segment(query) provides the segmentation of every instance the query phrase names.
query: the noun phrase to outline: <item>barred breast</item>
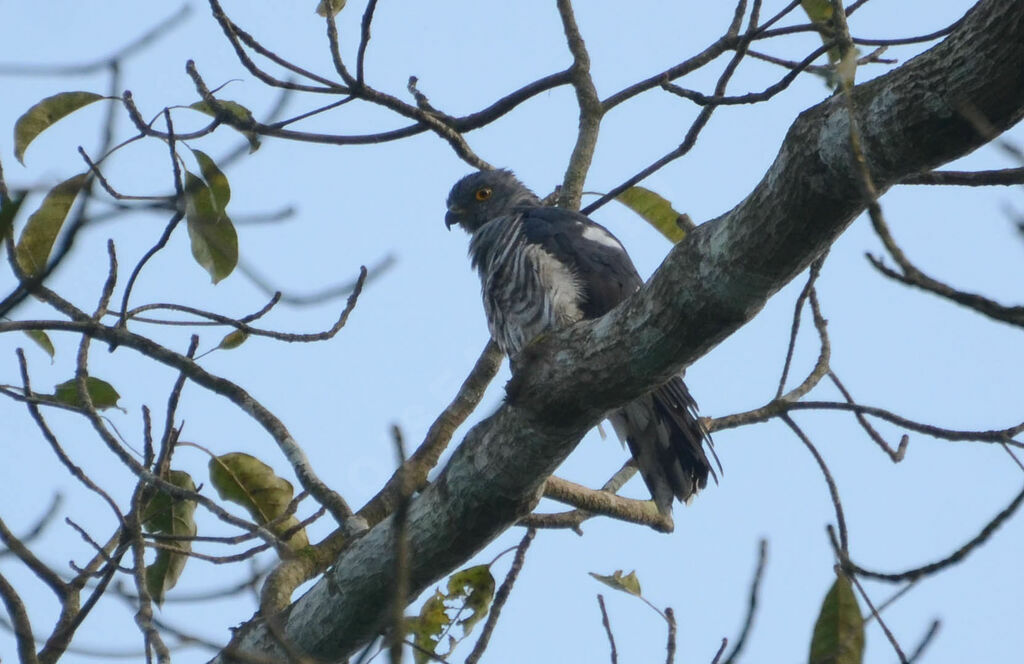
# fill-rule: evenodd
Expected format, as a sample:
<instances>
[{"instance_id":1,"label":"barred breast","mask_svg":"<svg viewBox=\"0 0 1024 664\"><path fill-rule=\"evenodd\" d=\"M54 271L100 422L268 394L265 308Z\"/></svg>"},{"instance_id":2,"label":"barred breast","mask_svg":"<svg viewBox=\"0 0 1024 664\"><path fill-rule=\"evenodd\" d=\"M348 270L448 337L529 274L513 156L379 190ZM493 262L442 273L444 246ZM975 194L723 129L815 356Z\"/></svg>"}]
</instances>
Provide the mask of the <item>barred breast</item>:
<instances>
[{"instance_id":1,"label":"barred breast","mask_svg":"<svg viewBox=\"0 0 1024 664\"><path fill-rule=\"evenodd\" d=\"M522 231L520 214L492 220L475 233L470 245L471 258L481 277L483 302L491 335L508 357L512 358L535 337L549 329L567 326L583 317L580 307L581 288L570 267L560 262L539 245L529 243Z\"/></svg>"}]
</instances>

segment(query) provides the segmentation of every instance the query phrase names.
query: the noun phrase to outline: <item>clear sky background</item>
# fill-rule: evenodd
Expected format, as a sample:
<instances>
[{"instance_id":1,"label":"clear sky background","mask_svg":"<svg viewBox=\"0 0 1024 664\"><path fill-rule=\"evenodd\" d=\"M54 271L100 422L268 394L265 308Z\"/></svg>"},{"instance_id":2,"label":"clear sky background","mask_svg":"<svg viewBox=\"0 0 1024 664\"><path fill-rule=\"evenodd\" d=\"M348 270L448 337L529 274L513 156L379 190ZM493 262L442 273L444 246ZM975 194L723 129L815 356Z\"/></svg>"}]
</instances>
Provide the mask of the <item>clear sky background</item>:
<instances>
[{"instance_id":1,"label":"clear sky background","mask_svg":"<svg viewBox=\"0 0 1024 664\"><path fill-rule=\"evenodd\" d=\"M203 366L244 386L286 423L325 480L356 506L369 499L393 470L392 422L415 444L456 391L488 338L476 278L465 259L466 237L443 227L444 199L452 183L470 170L441 139L426 134L379 146L335 147L271 140L228 170L243 259L285 290L304 293L353 279L359 267L394 255L395 266L367 287L347 327L330 343L291 345L260 339L203 358ZM489 648L489 662L609 661L595 593L605 593L621 662L660 661L664 655L665 625L647 606L598 584L586 572L636 571L651 602L676 610L680 662L709 662L724 636L734 639L742 622L760 538L768 538L768 564L745 662L805 661L816 612L834 576L825 525L835 521L828 491L813 458L784 425L774 422L715 435L725 477L675 514L676 531L669 535L599 517L584 524L585 537L562 531L540 532ZM859 218L833 247L818 287L832 342L832 366L860 401L946 428L1004 428L1022 419L1020 332L883 279L863 257L883 251L866 218ZM950 443L913 433L905 461L894 466L847 414L796 414L835 474L846 511L854 560L890 572L937 560L966 542L1021 489L1021 472L1002 448L981 443ZM553 2L391 2L380 2L365 70L372 85L403 98L410 74L437 107L455 116L474 111L527 82L565 68L570 60ZM84 169L75 147L95 148L104 108L99 103L61 122L30 147L24 168L13 159L10 131L19 115L42 97L66 90L107 91L106 75L17 76L8 65L82 63L108 54L177 9L178 4L107 2L0 2L0 158L11 186L48 186ZM1019 625L1024 521L1018 516L962 564L920 583L883 614L902 646L911 651L935 618L943 624L923 662L1019 661L1024 641ZM925 272L1007 303L1024 300L1021 269L1024 245L1005 209L1024 207L1020 189L896 187L881 201L898 241ZM769 104L718 109L692 152L645 181L700 223L731 209L758 183L795 116L830 93L819 77L803 76ZM726 30L732 3L651 2L633 4L580 2L577 11L601 97L693 55ZM276 98L240 66L204 3L195 3L186 22L125 63L121 78L146 116L197 99L184 63L193 58L207 82L262 117ZM705 415L719 416L760 406L774 396L802 276L772 299L762 314L688 369L687 380ZM105 506L66 475L21 406L0 400L0 514L16 533L30 526L58 490L66 496L62 511L102 540L115 528ZM575 137L577 111L570 87L537 96L508 117L466 137L484 160L511 169L543 195L560 181ZM606 191L678 144L697 111L691 103L654 89L606 117L586 190ZM191 258L184 226L140 278L133 303L169 301L238 316L260 309L267 298L240 273L215 286ZM136 215L87 229L51 286L91 310L105 275L105 239L115 238L123 276L163 231L165 216ZM311 3L225 2L229 15L280 55L326 76L332 71L322 22ZM251 595L197 604L173 600L244 579L248 570L192 561L159 615L169 623L219 643L256 608ZM273 441L232 404L189 384L179 412L186 439L221 453L243 449L289 473ZM125 411L108 415L131 444L141 450L141 405L151 406L159 423L174 373L123 349L111 354L97 344L89 368L118 388ZM873 0L850 19L855 36L887 38L929 33L959 18L971 3ZM123 502L133 479L78 417L60 411L49 415L74 460ZM109 164L105 174L124 193L161 194L171 189L166 147L151 140L128 148ZM89 618L72 645L141 661L131 607L111 597ZM59 350L53 364L20 333L0 336L0 384L19 384L14 347L25 346L38 390L71 378L77 339L54 335ZM663 238L620 205L609 204L594 215L623 241L643 275L650 275L670 248ZM593 432L559 470L559 476L597 487L627 458L617 441ZM308 131L354 134L405 126L406 120L353 103L303 124ZM0 566L27 600L37 631L48 633L57 609L46 589L7 556ZM32 547L55 566L88 560L90 548L59 518ZM311 307L277 306L264 325L293 332L329 328L344 301ZM761 90L786 72L778 67L746 59L729 87L732 93ZM803 33L758 46L797 61L821 42ZM351 2L339 20L346 55L353 61L363 3ZM792 376L800 380L817 356L817 337L806 318ZM972 169L1018 166L995 147L986 147L955 165ZM217 157L238 145L238 136L226 128L193 145ZM880 629L871 623L865 662L897 660ZM204 480L207 458L196 449L181 448L175 464ZM679 83L710 93L725 58ZM524 530L513 527L475 559L483 563L519 541ZM503 396L504 369L467 427L495 409ZM186 331L135 325L182 352ZM243 218L290 207L295 215L277 224L242 224ZM179 132L203 127L206 117L182 109L174 115ZM205 662L211 652L191 646L175 653L177 662ZM0 632L0 659L15 661L14 638ZM18 309L17 319L54 316L39 304ZM289 100L288 115L324 102L307 97ZM203 329L201 349L214 347L226 331ZM927 47L915 45L886 53L902 62ZM876 604L898 588L867 583ZM644 499L647 489L635 478L624 493ZM903 431L880 423L882 434L895 445ZM888 71L885 64L859 70L860 80ZM839 395L823 384L812 396L832 400ZM200 533L222 530L201 514ZM326 521L310 528L314 540L329 531ZM769 0L762 14L769 17L785 3ZM117 136L131 136L126 117L120 117ZM1019 127L1007 137L1024 145ZM97 661L72 653L67 662Z\"/></svg>"}]
</instances>

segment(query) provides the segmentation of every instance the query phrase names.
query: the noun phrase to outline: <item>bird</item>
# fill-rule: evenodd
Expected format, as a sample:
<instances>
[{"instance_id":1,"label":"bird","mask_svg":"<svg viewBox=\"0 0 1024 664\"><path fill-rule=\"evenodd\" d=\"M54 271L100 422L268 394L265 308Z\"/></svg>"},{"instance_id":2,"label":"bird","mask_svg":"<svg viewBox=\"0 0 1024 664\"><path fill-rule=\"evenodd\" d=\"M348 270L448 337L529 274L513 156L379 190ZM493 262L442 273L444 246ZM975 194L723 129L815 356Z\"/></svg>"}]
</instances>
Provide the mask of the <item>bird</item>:
<instances>
[{"instance_id":1,"label":"bird","mask_svg":"<svg viewBox=\"0 0 1024 664\"><path fill-rule=\"evenodd\" d=\"M641 287L643 281L621 242L608 230L578 211L547 206L508 169L480 170L461 178L448 193L445 223L448 230L457 225L470 235L468 254L481 280L483 303L490 335L509 359L515 374L517 355L539 335L586 319L600 318ZM705 450L705 446L721 469L709 434L697 415L697 405L680 376L675 376L664 384L607 415L620 439L625 441L659 512L670 515L674 498L687 504L699 490L706 487L709 475L719 481Z\"/></svg>"}]
</instances>

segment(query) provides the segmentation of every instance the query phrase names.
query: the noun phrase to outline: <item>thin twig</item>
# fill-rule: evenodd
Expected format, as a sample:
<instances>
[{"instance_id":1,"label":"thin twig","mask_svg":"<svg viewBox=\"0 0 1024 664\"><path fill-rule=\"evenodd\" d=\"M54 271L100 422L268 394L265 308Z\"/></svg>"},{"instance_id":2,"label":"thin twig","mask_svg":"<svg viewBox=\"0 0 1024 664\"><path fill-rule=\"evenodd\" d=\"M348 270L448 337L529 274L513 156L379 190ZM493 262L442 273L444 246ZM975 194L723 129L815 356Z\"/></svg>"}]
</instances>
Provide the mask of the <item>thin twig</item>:
<instances>
[{"instance_id":1,"label":"thin twig","mask_svg":"<svg viewBox=\"0 0 1024 664\"><path fill-rule=\"evenodd\" d=\"M33 396L26 359L23 351L19 348L15 351L18 358L23 388L26 397L25 402L30 415L60 462L67 468L71 475L91 491L95 493L107 503L119 522L123 522L123 515L118 505L108 493L100 487L76 464L68 456L43 417L37 405L31 398Z\"/></svg>"},{"instance_id":2,"label":"thin twig","mask_svg":"<svg viewBox=\"0 0 1024 664\"><path fill-rule=\"evenodd\" d=\"M482 398L487 387L500 368L503 355L494 341L489 341L454 398L432 424L422 442L406 463L409 483L416 490L422 488L429 472L437 463L456 430L476 408ZM381 521L395 509L402 484L396 471L376 495L357 512L371 526Z\"/></svg>"},{"instance_id":3,"label":"thin twig","mask_svg":"<svg viewBox=\"0 0 1024 664\"><path fill-rule=\"evenodd\" d=\"M844 513L836 484L824 460L812 442L803 431L792 419L788 414L784 414L779 417L786 423L808 449L818 464L828 486L837 519L841 549L844 553L848 551L848 535Z\"/></svg>"},{"instance_id":4,"label":"thin twig","mask_svg":"<svg viewBox=\"0 0 1024 664\"><path fill-rule=\"evenodd\" d=\"M743 625L731 651L725 659L723 664L734 664L745 647L749 635L751 631L756 613L760 588L767 559L767 540L762 539L759 543L757 566L750 587L747 610ZM723 651L724 647L725 639L723 639Z\"/></svg>"},{"instance_id":5,"label":"thin twig","mask_svg":"<svg viewBox=\"0 0 1024 664\"><path fill-rule=\"evenodd\" d=\"M719 664L722 656L725 651L728 644L728 639L723 637L721 644L710 664Z\"/></svg>"},{"instance_id":6,"label":"thin twig","mask_svg":"<svg viewBox=\"0 0 1024 664\"><path fill-rule=\"evenodd\" d=\"M8 550L4 553L12 553L45 584L52 590L59 600L66 600L70 589L61 577L35 556L29 548L12 532L8 528L5 522L0 517L0 540Z\"/></svg>"},{"instance_id":7,"label":"thin twig","mask_svg":"<svg viewBox=\"0 0 1024 664\"><path fill-rule=\"evenodd\" d=\"M941 627L941 621L936 619L932 621L930 626L921 640L907 658L908 664L912 664L918 660L923 654L926 649L931 643Z\"/></svg>"},{"instance_id":8,"label":"thin twig","mask_svg":"<svg viewBox=\"0 0 1024 664\"><path fill-rule=\"evenodd\" d=\"M127 324L123 313L128 311L128 303L135 283L142 269L151 258L165 247L171 236L185 215L184 208L184 191L181 171L175 148L175 137L172 120L169 111L165 108L164 115L168 131L167 143L172 167L172 174L177 208L165 227L163 232L157 241L140 259L133 269L122 296L121 307L122 316L119 325L123 327Z\"/></svg>"},{"instance_id":9,"label":"thin twig","mask_svg":"<svg viewBox=\"0 0 1024 664\"><path fill-rule=\"evenodd\" d=\"M64 500L64 495L59 492L55 492L48 507L44 511L42 515L36 519L35 523L26 530L23 534L18 536L20 542L27 544L39 536L52 521L63 504ZM4 551L0 549L0 559L12 553L10 550Z\"/></svg>"},{"instance_id":10,"label":"thin twig","mask_svg":"<svg viewBox=\"0 0 1024 664\"><path fill-rule=\"evenodd\" d=\"M333 299L350 295L357 281L350 281L320 289L311 293L293 293L283 291L274 285L256 269L244 261L240 261L237 269L267 295L277 295L283 303L299 306L320 303ZM390 254L385 256L367 269L368 273L364 285L385 274L396 262L396 257Z\"/></svg>"},{"instance_id":11,"label":"thin twig","mask_svg":"<svg viewBox=\"0 0 1024 664\"><path fill-rule=\"evenodd\" d=\"M849 577L857 588L861 596L867 604L870 610L871 614L876 620L882 629L897 655L901 664L908 664L908 660L896 638L879 614L860 582L854 575Z\"/></svg>"},{"instance_id":12,"label":"thin twig","mask_svg":"<svg viewBox=\"0 0 1024 664\"><path fill-rule=\"evenodd\" d=\"M364 85L364 71L365 55L371 36L371 26L377 2L377 0L369 0L361 21L361 36L357 54L357 71L356 78L357 82L360 87Z\"/></svg>"},{"instance_id":13,"label":"thin twig","mask_svg":"<svg viewBox=\"0 0 1024 664\"><path fill-rule=\"evenodd\" d=\"M156 651L159 664L170 664L170 652L161 635L154 625L153 598L150 592L146 571L145 554L145 547L139 515L143 509L143 494L147 488L141 480L137 485L132 500L132 508L126 520L126 532L130 535L134 570L132 574L138 597L135 621L143 635L147 662L150 661L150 651Z\"/></svg>"},{"instance_id":14,"label":"thin twig","mask_svg":"<svg viewBox=\"0 0 1024 664\"><path fill-rule=\"evenodd\" d=\"M911 175L901 180L898 184L909 185L935 185L958 186L989 186L1000 185L1004 186L1024 184L1024 167L980 171L933 171Z\"/></svg>"},{"instance_id":15,"label":"thin twig","mask_svg":"<svg viewBox=\"0 0 1024 664\"><path fill-rule=\"evenodd\" d=\"M602 617L602 623L608 638L610 646L610 659L612 664L617 664L618 660L617 650L608 615L603 596L600 592L597 597Z\"/></svg>"},{"instance_id":16,"label":"thin twig","mask_svg":"<svg viewBox=\"0 0 1024 664\"><path fill-rule=\"evenodd\" d=\"M509 597L512 589L525 562L526 553L536 535L536 530L530 527L516 548L516 552L508 572L504 580L494 596L490 612L479 637L472 650L465 660L465 664L477 664L488 645L503 608Z\"/></svg>"},{"instance_id":17,"label":"thin twig","mask_svg":"<svg viewBox=\"0 0 1024 664\"><path fill-rule=\"evenodd\" d=\"M809 274L807 283L797 299L794 309L793 321L783 369L775 397L777 399L782 398L794 354L798 334L802 317L801 314L805 303L810 294L819 275L823 264L823 259L819 258L813 262L809 270Z\"/></svg>"},{"instance_id":18,"label":"thin twig","mask_svg":"<svg viewBox=\"0 0 1024 664\"><path fill-rule=\"evenodd\" d=\"M676 651L677 624L672 607L666 607L664 614L667 624L666 662L666 664L673 664Z\"/></svg>"},{"instance_id":19,"label":"thin twig","mask_svg":"<svg viewBox=\"0 0 1024 664\"><path fill-rule=\"evenodd\" d=\"M893 449L878 432L861 412L855 412L855 416L858 422L869 436L890 458L895 463L901 462L905 455L909 442L909 436L903 435L896 449ZM849 404L855 404L854 400L849 392L834 372L830 370L829 377L840 392Z\"/></svg>"},{"instance_id":20,"label":"thin twig","mask_svg":"<svg viewBox=\"0 0 1024 664\"><path fill-rule=\"evenodd\" d=\"M0 575L0 598L3 602L11 619L20 661L24 664L38 664L35 648L35 641L28 612L23 601L13 586L1 572Z\"/></svg>"},{"instance_id":21,"label":"thin twig","mask_svg":"<svg viewBox=\"0 0 1024 664\"><path fill-rule=\"evenodd\" d=\"M912 581L935 573L960 562L989 539L995 531L1007 521L1019 508L1024 501L1024 489L1022 489L1011 502L981 529L978 534L947 557L919 567L895 573L885 573L873 571L862 567L847 558L843 563L844 568L848 570L851 574L888 582L899 582Z\"/></svg>"},{"instance_id":22,"label":"thin twig","mask_svg":"<svg viewBox=\"0 0 1024 664\"><path fill-rule=\"evenodd\" d=\"M975 441L1024 447L1024 443L1018 442L1012 439L1024 431L1024 422L1003 429L983 430L954 430L913 421L881 408L845 402L815 401L787 402L783 400L775 400L759 408L742 413L725 416L711 420L709 428L712 432L767 421L784 413L799 410L833 410L864 414L874 416L904 428L928 435L938 439L954 441Z\"/></svg>"},{"instance_id":23,"label":"thin twig","mask_svg":"<svg viewBox=\"0 0 1024 664\"><path fill-rule=\"evenodd\" d=\"M16 64L0 65L0 74L22 76L79 76L108 68L113 63L120 63L136 52L144 48L182 22L190 13L192 8L188 4L184 4L176 11L109 55L85 63L36 65Z\"/></svg>"}]
</instances>

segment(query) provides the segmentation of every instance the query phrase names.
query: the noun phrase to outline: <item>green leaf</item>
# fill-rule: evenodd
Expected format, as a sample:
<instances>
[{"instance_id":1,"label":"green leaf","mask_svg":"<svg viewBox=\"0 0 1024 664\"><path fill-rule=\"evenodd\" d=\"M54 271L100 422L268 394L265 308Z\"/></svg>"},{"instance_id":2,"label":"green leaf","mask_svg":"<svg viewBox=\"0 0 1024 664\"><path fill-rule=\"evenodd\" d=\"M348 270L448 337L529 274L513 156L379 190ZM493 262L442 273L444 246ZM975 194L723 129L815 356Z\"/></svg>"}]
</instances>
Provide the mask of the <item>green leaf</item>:
<instances>
[{"instance_id":1,"label":"green leaf","mask_svg":"<svg viewBox=\"0 0 1024 664\"><path fill-rule=\"evenodd\" d=\"M26 196L26 191L16 191L13 198L0 198L0 248L5 245L6 238L13 238L13 231L14 221Z\"/></svg>"},{"instance_id":2,"label":"green leaf","mask_svg":"<svg viewBox=\"0 0 1024 664\"><path fill-rule=\"evenodd\" d=\"M196 503L191 500L173 498L170 494L150 487L142 494L142 525L147 532L168 535L193 537L197 534L197 530L194 518ZM191 552L191 541L186 539L164 542L179 549L182 553L173 552L162 548L158 550L155 561L146 567L146 583L153 600L161 606L166 592L173 588L180 576L189 557L186 552ZM190 476L183 471L171 470L166 479L169 483L186 490L195 491L196 487Z\"/></svg>"},{"instance_id":3,"label":"green leaf","mask_svg":"<svg viewBox=\"0 0 1024 664\"><path fill-rule=\"evenodd\" d=\"M52 359L55 355L55 348L46 332L42 330L24 330L25 334L46 352Z\"/></svg>"},{"instance_id":4,"label":"green leaf","mask_svg":"<svg viewBox=\"0 0 1024 664\"><path fill-rule=\"evenodd\" d=\"M440 636L450 624L451 620L446 611L445 596L437 589L434 594L422 605L419 617L406 617L406 627L407 633L413 635L413 641L418 647L413 653L415 664L423 664L432 660L427 653L435 653L440 640Z\"/></svg>"},{"instance_id":5,"label":"green leaf","mask_svg":"<svg viewBox=\"0 0 1024 664\"><path fill-rule=\"evenodd\" d=\"M624 576L622 570L616 570L611 576L607 576L596 574L591 572L590 575L599 581L613 588L633 595L638 597L642 597L641 586L634 570Z\"/></svg>"},{"instance_id":6,"label":"green leaf","mask_svg":"<svg viewBox=\"0 0 1024 664\"><path fill-rule=\"evenodd\" d=\"M850 581L846 576L839 575L824 599L820 613L814 628L809 659L809 664L858 664L862 663L865 639L863 618Z\"/></svg>"},{"instance_id":7,"label":"green leaf","mask_svg":"<svg viewBox=\"0 0 1024 664\"><path fill-rule=\"evenodd\" d=\"M340 12L346 4L348 0L320 0L316 9L317 14L325 17L329 14L333 16Z\"/></svg>"},{"instance_id":8,"label":"green leaf","mask_svg":"<svg viewBox=\"0 0 1024 664\"><path fill-rule=\"evenodd\" d=\"M17 120L14 129L14 153L19 162L24 163L23 157L28 145L42 132L64 117L79 109L96 101L104 98L104 96L89 92L77 91L60 93L42 100L33 106Z\"/></svg>"},{"instance_id":9,"label":"green leaf","mask_svg":"<svg viewBox=\"0 0 1024 664\"><path fill-rule=\"evenodd\" d=\"M205 182L186 170L186 186L185 190L187 227L193 255L196 260L210 275L215 284L230 274L238 263L238 240L236 231L230 219L216 204L213 192Z\"/></svg>"},{"instance_id":10,"label":"green leaf","mask_svg":"<svg viewBox=\"0 0 1024 664\"><path fill-rule=\"evenodd\" d=\"M694 225L688 215L677 212L672 206L670 202L655 192L640 186L634 186L627 189L617 196L616 200L628 207L653 226L673 243L677 243L685 237L687 231L693 229Z\"/></svg>"},{"instance_id":11,"label":"green leaf","mask_svg":"<svg viewBox=\"0 0 1024 664\"><path fill-rule=\"evenodd\" d=\"M91 376L86 376L86 389L94 407L99 410L116 407L120 396L113 386L105 381ZM72 379L56 386L53 397L56 401L77 407L85 407L80 397L76 378Z\"/></svg>"},{"instance_id":12,"label":"green leaf","mask_svg":"<svg viewBox=\"0 0 1024 664\"><path fill-rule=\"evenodd\" d=\"M291 483L275 474L272 468L253 456L243 453L230 453L210 459L209 468L211 482L218 492L221 498L243 506L257 523L264 525L286 513L294 494ZM293 515L272 524L269 530L279 536L301 523ZM300 529L287 540L288 546L294 550L302 549L310 543L304 529Z\"/></svg>"},{"instance_id":13,"label":"green leaf","mask_svg":"<svg viewBox=\"0 0 1024 664\"><path fill-rule=\"evenodd\" d=\"M75 199L85 183L88 175L84 173L75 176L53 187L47 194L38 210L30 216L16 246L15 255L20 268L31 277L43 271L55 241Z\"/></svg>"},{"instance_id":14,"label":"green leaf","mask_svg":"<svg viewBox=\"0 0 1024 664\"><path fill-rule=\"evenodd\" d=\"M256 122L251 111L244 106L236 102L227 100L217 99L216 104L226 113L226 120L229 125L233 122L239 124L244 127ZM250 154L256 151L260 146L260 136L255 132L236 127L235 128L245 136L250 145ZM200 101L192 104L188 107L213 117L218 117L218 112L209 104L205 101Z\"/></svg>"},{"instance_id":15,"label":"green leaf","mask_svg":"<svg viewBox=\"0 0 1024 664\"><path fill-rule=\"evenodd\" d=\"M210 188L215 203L220 211L224 211L229 203L231 193L228 179L212 159L204 152L193 149L194 154L199 164L202 176Z\"/></svg>"},{"instance_id":16,"label":"green leaf","mask_svg":"<svg viewBox=\"0 0 1024 664\"><path fill-rule=\"evenodd\" d=\"M406 629L419 649L414 651L414 661L419 664L431 661L428 652L444 658L449 657L457 644L466 638L477 623L487 615L494 597L495 581L488 565L480 565L458 571L448 579L447 594L438 590L423 604L419 617L406 617ZM457 618L466 615L456 623L462 627L462 635L458 640L449 635L447 652L439 653L437 649L443 636L453 627L451 613Z\"/></svg>"},{"instance_id":17,"label":"green leaf","mask_svg":"<svg viewBox=\"0 0 1024 664\"><path fill-rule=\"evenodd\" d=\"M469 611L469 615L458 622L463 629L463 639L469 634L477 622L487 615L493 599L495 590L495 581L488 565L479 565L459 571L450 577L448 583L448 600L464 599L463 607Z\"/></svg>"},{"instance_id":18,"label":"green leaf","mask_svg":"<svg viewBox=\"0 0 1024 664\"><path fill-rule=\"evenodd\" d=\"M249 337L249 334L245 331L237 329L223 337L217 348L228 350L236 348L243 344Z\"/></svg>"}]
</instances>

